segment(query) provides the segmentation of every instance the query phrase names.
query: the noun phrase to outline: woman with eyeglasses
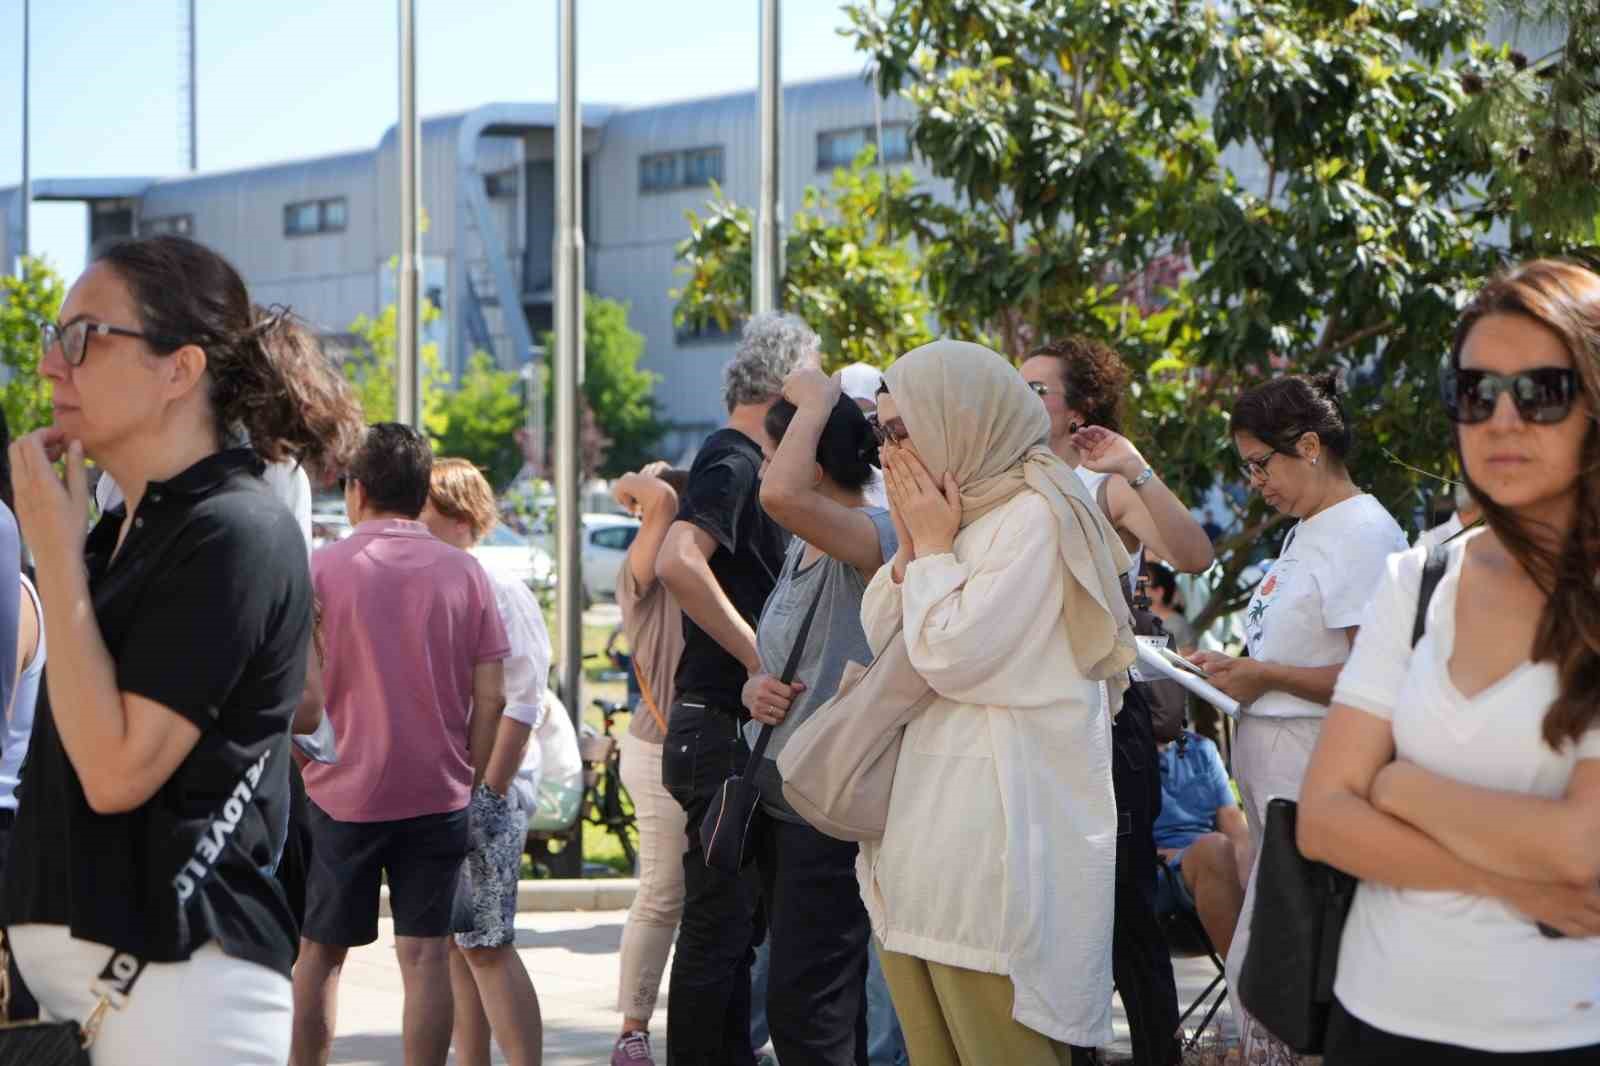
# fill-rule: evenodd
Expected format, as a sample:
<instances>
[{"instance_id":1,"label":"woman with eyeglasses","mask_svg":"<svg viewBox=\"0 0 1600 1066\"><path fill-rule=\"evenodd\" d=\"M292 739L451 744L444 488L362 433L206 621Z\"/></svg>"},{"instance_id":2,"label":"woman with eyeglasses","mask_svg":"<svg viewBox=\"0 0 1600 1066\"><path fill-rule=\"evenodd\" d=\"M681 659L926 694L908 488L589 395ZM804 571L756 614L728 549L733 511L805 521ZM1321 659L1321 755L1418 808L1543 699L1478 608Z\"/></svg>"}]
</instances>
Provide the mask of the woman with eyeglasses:
<instances>
[{"instance_id":1,"label":"woman with eyeglasses","mask_svg":"<svg viewBox=\"0 0 1600 1066\"><path fill-rule=\"evenodd\" d=\"M1302 850L1361 879L1342 939L1324 1060L1330 1066L1600 1063L1600 653L1600 501L1596 480L1600 465L1600 276L1580 265L1534 261L1490 282L1460 316L1442 394L1466 482L1487 523L1443 547L1446 565L1427 605L1424 636L1411 646L1426 547L1390 559L1352 656L1338 680L1331 712L1301 793L1299 840Z\"/></svg>"},{"instance_id":2,"label":"woman with eyeglasses","mask_svg":"<svg viewBox=\"0 0 1600 1066\"><path fill-rule=\"evenodd\" d=\"M1339 398L1335 375L1279 377L1243 393L1232 407L1233 444L1251 484L1270 508L1296 519L1276 559L1254 592L1244 618L1248 658L1201 650L1191 658L1209 672L1211 683L1241 703L1241 715L1231 759L1254 846L1259 853L1268 799L1297 796L1338 677L1389 555L1408 547L1402 530L1380 502L1356 486L1346 465L1356 439ZM1228 959L1229 988L1234 990L1247 947L1254 890L1253 877ZM1247 1062L1256 1044L1271 1041L1254 1021L1241 1027ZM1281 1046L1273 1046L1266 1061L1293 1061ZM1245 1017L1234 995L1235 1017Z\"/></svg>"},{"instance_id":3,"label":"woman with eyeglasses","mask_svg":"<svg viewBox=\"0 0 1600 1066\"><path fill-rule=\"evenodd\" d=\"M95 1065L240 1063L279 1066L288 1058L296 926L272 873L283 850L289 809L289 726L304 689L314 619L306 544L293 516L261 482L264 460L343 464L359 439L360 413L342 379L314 348L286 342L290 322L282 312L257 313L237 272L217 254L185 238L166 236L124 242L105 251L75 283L47 337L40 370L52 383L54 422L11 445L18 516L36 560L50 661L36 713L13 838L13 854L29 857L6 867L0 909L7 942L46 1017L89 1027ZM88 533L87 456L113 476L127 500Z\"/></svg>"}]
</instances>

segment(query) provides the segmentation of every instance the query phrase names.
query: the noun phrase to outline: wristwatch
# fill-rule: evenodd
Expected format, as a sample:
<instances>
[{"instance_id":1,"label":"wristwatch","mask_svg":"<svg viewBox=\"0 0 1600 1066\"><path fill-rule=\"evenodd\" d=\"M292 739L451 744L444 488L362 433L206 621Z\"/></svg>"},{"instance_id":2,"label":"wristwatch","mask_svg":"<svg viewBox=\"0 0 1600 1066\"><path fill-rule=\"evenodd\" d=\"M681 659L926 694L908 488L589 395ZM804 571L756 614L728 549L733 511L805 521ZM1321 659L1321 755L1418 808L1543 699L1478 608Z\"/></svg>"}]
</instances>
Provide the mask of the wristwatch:
<instances>
[{"instance_id":1,"label":"wristwatch","mask_svg":"<svg viewBox=\"0 0 1600 1066\"><path fill-rule=\"evenodd\" d=\"M1147 465L1139 475L1128 484L1134 489L1139 489L1156 477L1152 467Z\"/></svg>"}]
</instances>

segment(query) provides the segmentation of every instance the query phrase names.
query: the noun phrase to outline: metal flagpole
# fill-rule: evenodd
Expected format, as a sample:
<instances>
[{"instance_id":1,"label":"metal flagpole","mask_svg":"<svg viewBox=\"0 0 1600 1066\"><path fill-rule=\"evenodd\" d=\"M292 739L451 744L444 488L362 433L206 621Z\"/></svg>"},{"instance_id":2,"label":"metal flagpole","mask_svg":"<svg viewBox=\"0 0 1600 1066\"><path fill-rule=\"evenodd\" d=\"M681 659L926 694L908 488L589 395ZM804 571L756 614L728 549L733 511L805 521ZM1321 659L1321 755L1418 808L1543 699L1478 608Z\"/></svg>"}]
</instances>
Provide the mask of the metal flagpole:
<instances>
[{"instance_id":1,"label":"metal flagpole","mask_svg":"<svg viewBox=\"0 0 1600 1066\"><path fill-rule=\"evenodd\" d=\"M556 271L554 320L556 343L554 375L556 429L553 452L557 510L558 625L561 654L560 691L576 724L582 712L582 601L579 491L581 474L579 393L584 365L584 241L581 208L582 158L582 130L579 114L576 63L576 0L559 0L558 126L555 158L557 214L554 245Z\"/></svg>"},{"instance_id":2,"label":"metal flagpole","mask_svg":"<svg viewBox=\"0 0 1600 1066\"><path fill-rule=\"evenodd\" d=\"M30 130L30 0L23 0L22 59L21 171L20 196L20 221L19 238L20 256L25 257L31 254L29 219L29 210L31 203ZM18 272L22 272L19 259Z\"/></svg>"},{"instance_id":3,"label":"metal flagpole","mask_svg":"<svg viewBox=\"0 0 1600 1066\"><path fill-rule=\"evenodd\" d=\"M780 69L780 0L761 0L760 87L759 91L760 157L756 244L753 277L752 310L756 313L777 309L781 268L780 171L781 74Z\"/></svg>"},{"instance_id":4,"label":"metal flagpole","mask_svg":"<svg viewBox=\"0 0 1600 1066\"><path fill-rule=\"evenodd\" d=\"M396 421L420 429L419 364L420 303L419 294L420 242L420 192L419 133L416 103L415 52L415 0L399 0L399 133L400 247L398 275L396 398Z\"/></svg>"},{"instance_id":5,"label":"metal flagpole","mask_svg":"<svg viewBox=\"0 0 1600 1066\"><path fill-rule=\"evenodd\" d=\"M188 171L195 172L198 168L197 144L198 140L197 125L197 33L195 0L188 0L188 31L189 35L188 48L188 125L189 129L188 150Z\"/></svg>"}]
</instances>

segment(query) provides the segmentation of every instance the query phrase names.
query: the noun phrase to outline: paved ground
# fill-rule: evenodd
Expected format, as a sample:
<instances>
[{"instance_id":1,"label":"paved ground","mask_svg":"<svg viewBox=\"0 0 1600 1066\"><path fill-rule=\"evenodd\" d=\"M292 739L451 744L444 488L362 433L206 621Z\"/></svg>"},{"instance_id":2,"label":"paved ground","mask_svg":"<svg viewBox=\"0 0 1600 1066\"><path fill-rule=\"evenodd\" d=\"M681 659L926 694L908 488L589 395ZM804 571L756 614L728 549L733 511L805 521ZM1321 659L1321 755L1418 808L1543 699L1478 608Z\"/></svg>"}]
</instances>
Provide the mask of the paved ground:
<instances>
[{"instance_id":1,"label":"paved ground","mask_svg":"<svg viewBox=\"0 0 1600 1066\"><path fill-rule=\"evenodd\" d=\"M545 1027L546 1066L605 1066L619 1021L615 1010L617 954L625 911L519 913L517 946L540 994ZM351 952L341 981L338 1034L331 1062L349 1066L399 1066L403 1062L400 1029L401 979L394 959L392 925L384 919L377 944ZM1204 988L1214 969L1208 960L1179 960L1177 968L1181 1004L1185 1006ZM1127 1051L1125 1022L1119 1004L1116 1018L1120 1050ZM658 1041L664 1034L664 993L662 1011L658 1011L655 1028ZM656 1060L665 1066L664 1054Z\"/></svg>"}]
</instances>

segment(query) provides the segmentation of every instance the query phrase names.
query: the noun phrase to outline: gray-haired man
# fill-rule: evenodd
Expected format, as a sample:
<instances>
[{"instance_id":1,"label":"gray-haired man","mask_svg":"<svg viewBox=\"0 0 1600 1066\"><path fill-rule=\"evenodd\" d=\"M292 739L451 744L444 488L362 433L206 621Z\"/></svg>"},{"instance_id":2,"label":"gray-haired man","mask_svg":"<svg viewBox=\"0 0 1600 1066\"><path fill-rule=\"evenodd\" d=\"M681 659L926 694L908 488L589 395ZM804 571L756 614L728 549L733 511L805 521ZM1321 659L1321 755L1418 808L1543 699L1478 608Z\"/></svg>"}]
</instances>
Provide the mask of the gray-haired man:
<instances>
[{"instance_id":1,"label":"gray-haired man","mask_svg":"<svg viewBox=\"0 0 1600 1066\"><path fill-rule=\"evenodd\" d=\"M724 377L728 422L706 440L693 464L678 515L657 557L657 575L685 613L685 645L676 677L676 693L663 752L663 784L687 811L689 840L685 857L685 901L669 990L668 1059L676 1066L748 1066L753 1062L749 1027L752 939L758 892L754 879L729 877L706 866L698 832L700 821L724 780L742 766L748 752L740 735L741 693L748 676L761 668L753 628L784 560L787 536L759 507L759 473L771 446L763 426L767 411L781 395L783 379L796 367L817 361L818 337L795 316L768 313L752 317Z\"/></svg>"}]
</instances>

